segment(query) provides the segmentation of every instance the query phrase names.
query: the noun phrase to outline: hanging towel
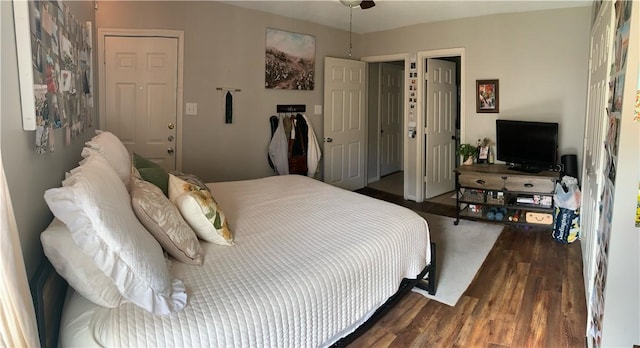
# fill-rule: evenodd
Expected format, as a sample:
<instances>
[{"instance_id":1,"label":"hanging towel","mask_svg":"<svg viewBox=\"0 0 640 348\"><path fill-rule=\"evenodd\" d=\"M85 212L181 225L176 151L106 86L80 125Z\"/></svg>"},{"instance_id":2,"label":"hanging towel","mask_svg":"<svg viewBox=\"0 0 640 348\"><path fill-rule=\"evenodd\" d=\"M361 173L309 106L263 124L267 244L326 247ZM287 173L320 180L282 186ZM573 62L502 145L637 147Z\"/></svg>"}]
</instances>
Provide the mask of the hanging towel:
<instances>
[{"instance_id":1,"label":"hanging towel","mask_svg":"<svg viewBox=\"0 0 640 348\"><path fill-rule=\"evenodd\" d=\"M230 91L227 91L225 99L225 123L229 124L232 123L233 110L233 99L232 95Z\"/></svg>"},{"instance_id":2,"label":"hanging towel","mask_svg":"<svg viewBox=\"0 0 640 348\"><path fill-rule=\"evenodd\" d=\"M318 169L318 164L321 158L321 151L311 123L306 114L303 114L304 120L306 121L308 129L307 161L308 175L310 177L314 177Z\"/></svg>"},{"instance_id":3,"label":"hanging towel","mask_svg":"<svg viewBox=\"0 0 640 348\"><path fill-rule=\"evenodd\" d=\"M278 125L269 145L268 151L270 159L273 163L278 174L283 175L289 174L288 151L288 140L284 130L283 120L280 116Z\"/></svg>"}]
</instances>

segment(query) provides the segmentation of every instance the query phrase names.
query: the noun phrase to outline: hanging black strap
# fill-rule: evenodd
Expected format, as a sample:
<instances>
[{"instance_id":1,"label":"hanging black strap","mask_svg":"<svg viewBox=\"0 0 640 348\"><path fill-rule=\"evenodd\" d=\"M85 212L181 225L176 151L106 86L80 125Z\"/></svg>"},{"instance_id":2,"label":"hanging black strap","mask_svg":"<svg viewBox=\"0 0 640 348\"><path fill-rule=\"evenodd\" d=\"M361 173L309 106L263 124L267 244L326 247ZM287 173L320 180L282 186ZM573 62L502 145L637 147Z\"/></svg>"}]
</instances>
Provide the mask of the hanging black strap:
<instances>
[{"instance_id":1,"label":"hanging black strap","mask_svg":"<svg viewBox=\"0 0 640 348\"><path fill-rule=\"evenodd\" d=\"M230 91L227 91L225 99L225 123L229 124L232 123L233 109L232 104L233 106L233 99L232 95Z\"/></svg>"}]
</instances>

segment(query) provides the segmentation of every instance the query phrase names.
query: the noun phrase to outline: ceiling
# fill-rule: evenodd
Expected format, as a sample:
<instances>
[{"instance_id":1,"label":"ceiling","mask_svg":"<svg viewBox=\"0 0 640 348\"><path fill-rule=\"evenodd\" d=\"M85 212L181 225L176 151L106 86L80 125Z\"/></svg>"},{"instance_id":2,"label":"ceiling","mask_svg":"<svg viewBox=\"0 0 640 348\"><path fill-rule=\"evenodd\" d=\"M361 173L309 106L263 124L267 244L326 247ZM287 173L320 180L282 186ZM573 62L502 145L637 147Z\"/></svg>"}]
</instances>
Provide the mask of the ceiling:
<instances>
[{"instance_id":1,"label":"ceiling","mask_svg":"<svg viewBox=\"0 0 640 348\"><path fill-rule=\"evenodd\" d=\"M361 34L392 29L422 23L503 13L511 13L563 8L591 6L592 0L511 0L507 1L457 0L375 0L376 6L369 9L363 10L358 7L353 7L353 17L352 28L353 32ZM344 30L349 30L349 8L336 0L287 0L281 1L266 0L259 1L234 0L221 2L233 5L312 22Z\"/></svg>"}]
</instances>

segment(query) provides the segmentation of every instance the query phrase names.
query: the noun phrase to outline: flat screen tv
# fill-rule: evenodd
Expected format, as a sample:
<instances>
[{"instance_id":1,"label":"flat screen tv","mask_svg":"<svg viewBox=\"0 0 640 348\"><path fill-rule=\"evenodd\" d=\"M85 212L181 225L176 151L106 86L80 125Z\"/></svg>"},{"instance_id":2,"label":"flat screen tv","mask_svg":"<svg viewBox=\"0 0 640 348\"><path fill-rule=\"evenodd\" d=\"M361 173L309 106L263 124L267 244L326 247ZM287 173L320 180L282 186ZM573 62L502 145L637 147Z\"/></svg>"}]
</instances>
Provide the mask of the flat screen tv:
<instances>
[{"instance_id":1,"label":"flat screen tv","mask_svg":"<svg viewBox=\"0 0 640 348\"><path fill-rule=\"evenodd\" d=\"M506 120L496 120L496 156L498 160L503 161L511 165L511 169L534 173L554 168L557 164L558 142L558 123Z\"/></svg>"}]
</instances>

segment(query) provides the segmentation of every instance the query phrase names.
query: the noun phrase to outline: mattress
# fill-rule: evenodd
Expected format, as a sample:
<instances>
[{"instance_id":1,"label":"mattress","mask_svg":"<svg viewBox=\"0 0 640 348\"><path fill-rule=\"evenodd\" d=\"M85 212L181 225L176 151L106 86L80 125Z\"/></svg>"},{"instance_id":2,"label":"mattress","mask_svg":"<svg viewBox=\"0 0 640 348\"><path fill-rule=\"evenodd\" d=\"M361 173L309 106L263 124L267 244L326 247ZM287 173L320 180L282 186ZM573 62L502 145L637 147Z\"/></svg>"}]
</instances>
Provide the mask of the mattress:
<instances>
[{"instance_id":1,"label":"mattress","mask_svg":"<svg viewBox=\"0 0 640 348\"><path fill-rule=\"evenodd\" d=\"M224 246L203 242L204 265L195 266L173 261L171 265L171 275L184 281L188 292L188 304L182 311L164 316L155 316L129 303L113 309L96 306L73 291L68 298L63 314L60 341L63 346L158 347L312 347L329 345L351 332L396 292L403 278L415 279L430 259L430 243L427 222L409 209L325 184L303 176L290 175L251 180L208 184L215 198L225 213L235 237L235 246Z\"/></svg>"}]
</instances>

